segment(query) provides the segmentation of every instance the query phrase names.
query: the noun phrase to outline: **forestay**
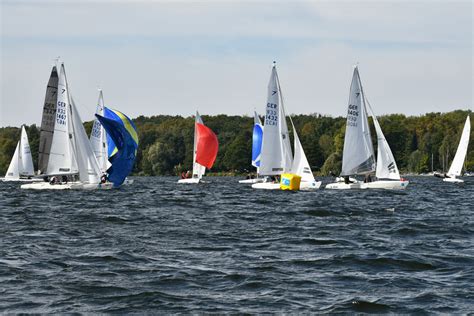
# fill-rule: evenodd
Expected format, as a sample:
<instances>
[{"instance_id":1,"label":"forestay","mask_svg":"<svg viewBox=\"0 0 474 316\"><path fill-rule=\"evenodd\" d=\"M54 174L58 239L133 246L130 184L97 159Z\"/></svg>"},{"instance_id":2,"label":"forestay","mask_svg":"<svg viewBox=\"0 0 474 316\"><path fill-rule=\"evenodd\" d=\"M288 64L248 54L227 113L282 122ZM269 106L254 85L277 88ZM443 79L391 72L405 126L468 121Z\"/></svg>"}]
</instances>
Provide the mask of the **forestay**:
<instances>
[{"instance_id":1,"label":"forestay","mask_svg":"<svg viewBox=\"0 0 474 316\"><path fill-rule=\"evenodd\" d=\"M448 171L448 176L452 177L461 176L462 169L467 152L469 143L470 133L470 118L468 114L462 133L462 134L456 153L449 170Z\"/></svg>"},{"instance_id":2,"label":"forestay","mask_svg":"<svg viewBox=\"0 0 474 316\"><path fill-rule=\"evenodd\" d=\"M342 170L341 175L344 176L359 174L366 174L375 171L375 161L373 147L368 122L364 96L357 66L354 70L350 91L344 144Z\"/></svg>"},{"instance_id":3,"label":"forestay","mask_svg":"<svg viewBox=\"0 0 474 316\"><path fill-rule=\"evenodd\" d=\"M57 68L53 66L47 86L41 122L39 146L38 169L38 174L45 174L48 166L49 156L51 148L56 118L57 97L58 85L58 77Z\"/></svg>"}]
</instances>

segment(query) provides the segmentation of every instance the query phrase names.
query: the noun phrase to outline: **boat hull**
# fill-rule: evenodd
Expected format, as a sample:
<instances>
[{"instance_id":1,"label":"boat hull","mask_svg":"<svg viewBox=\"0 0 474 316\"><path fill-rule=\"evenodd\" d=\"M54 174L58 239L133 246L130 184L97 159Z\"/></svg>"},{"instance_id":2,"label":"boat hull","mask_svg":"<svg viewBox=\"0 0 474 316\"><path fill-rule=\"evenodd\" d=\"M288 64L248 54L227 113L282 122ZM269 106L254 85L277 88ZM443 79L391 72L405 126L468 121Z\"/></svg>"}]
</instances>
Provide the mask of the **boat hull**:
<instances>
[{"instance_id":1,"label":"boat hull","mask_svg":"<svg viewBox=\"0 0 474 316\"><path fill-rule=\"evenodd\" d=\"M264 181L264 178L253 178L255 179L250 179L240 180L237 182L244 184L249 184L260 183Z\"/></svg>"},{"instance_id":2,"label":"boat hull","mask_svg":"<svg viewBox=\"0 0 474 316\"><path fill-rule=\"evenodd\" d=\"M201 182L199 178L190 178L186 179L182 179L178 180L178 183L181 184L196 184Z\"/></svg>"},{"instance_id":3,"label":"boat hull","mask_svg":"<svg viewBox=\"0 0 474 316\"><path fill-rule=\"evenodd\" d=\"M260 182L262 183L258 183L252 184L252 188L257 189L274 190L279 190L280 188L280 183L268 182Z\"/></svg>"},{"instance_id":4,"label":"boat hull","mask_svg":"<svg viewBox=\"0 0 474 316\"><path fill-rule=\"evenodd\" d=\"M326 189L342 190L353 189L380 189L397 190L401 190L405 189L408 185L410 181L404 180L377 180L379 181L367 182L369 183L359 182L351 183L347 184L343 182L337 182L326 185Z\"/></svg>"},{"instance_id":5,"label":"boat hull","mask_svg":"<svg viewBox=\"0 0 474 316\"><path fill-rule=\"evenodd\" d=\"M1 181L4 182L31 182L41 182L44 180L42 179L37 178L27 179L23 179L21 178L17 179L1 178Z\"/></svg>"},{"instance_id":6,"label":"boat hull","mask_svg":"<svg viewBox=\"0 0 474 316\"><path fill-rule=\"evenodd\" d=\"M301 182L300 185L300 190L306 191L317 190L319 189L322 183L321 181L313 181L311 182Z\"/></svg>"},{"instance_id":7,"label":"boat hull","mask_svg":"<svg viewBox=\"0 0 474 316\"><path fill-rule=\"evenodd\" d=\"M108 182L103 184L91 183L73 182L58 184L51 184L48 182L39 182L26 184L21 185L20 189L39 190L82 190L111 189L113 186L113 184Z\"/></svg>"},{"instance_id":8,"label":"boat hull","mask_svg":"<svg viewBox=\"0 0 474 316\"><path fill-rule=\"evenodd\" d=\"M260 182L262 183L258 183L252 184L252 188L257 189L275 190L279 190L280 188L280 183L266 182ZM313 182L301 182L300 185L300 190L305 191L315 190L319 189L321 185L321 181L315 181Z\"/></svg>"},{"instance_id":9,"label":"boat hull","mask_svg":"<svg viewBox=\"0 0 474 316\"><path fill-rule=\"evenodd\" d=\"M452 178L446 177L448 178L443 178L444 183L445 182L454 183L463 183L465 182L461 179L456 178Z\"/></svg>"}]
</instances>

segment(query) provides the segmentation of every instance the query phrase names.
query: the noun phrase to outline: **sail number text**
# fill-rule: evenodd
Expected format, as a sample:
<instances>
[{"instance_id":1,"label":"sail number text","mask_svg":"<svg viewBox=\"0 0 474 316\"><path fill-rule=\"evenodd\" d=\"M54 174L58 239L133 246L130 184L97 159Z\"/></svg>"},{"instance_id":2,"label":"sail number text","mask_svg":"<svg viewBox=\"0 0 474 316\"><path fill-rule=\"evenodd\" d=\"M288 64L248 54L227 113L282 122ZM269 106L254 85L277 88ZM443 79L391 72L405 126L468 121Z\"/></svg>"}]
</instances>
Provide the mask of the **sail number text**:
<instances>
[{"instance_id":1,"label":"sail number text","mask_svg":"<svg viewBox=\"0 0 474 316\"><path fill-rule=\"evenodd\" d=\"M66 103L61 101L58 101L57 105L56 116L56 124L65 125L66 125L66 116L67 118L66 109Z\"/></svg>"},{"instance_id":2,"label":"sail number text","mask_svg":"<svg viewBox=\"0 0 474 316\"><path fill-rule=\"evenodd\" d=\"M272 125L277 126L278 124L278 105L273 103L267 103L266 114L265 121L265 125Z\"/></svg>"},{"instance_id":3,"label":"sail number text","mask_svg":"<svg viewBox=\"0 0 474 316\"><path fill-rule=\"evenodd\" d=\"M348 108L347 119L347 124L348 126L357 127L357 122L359 114L358 105L352 105L350 104Z\"/></svg>"}]
</instances>

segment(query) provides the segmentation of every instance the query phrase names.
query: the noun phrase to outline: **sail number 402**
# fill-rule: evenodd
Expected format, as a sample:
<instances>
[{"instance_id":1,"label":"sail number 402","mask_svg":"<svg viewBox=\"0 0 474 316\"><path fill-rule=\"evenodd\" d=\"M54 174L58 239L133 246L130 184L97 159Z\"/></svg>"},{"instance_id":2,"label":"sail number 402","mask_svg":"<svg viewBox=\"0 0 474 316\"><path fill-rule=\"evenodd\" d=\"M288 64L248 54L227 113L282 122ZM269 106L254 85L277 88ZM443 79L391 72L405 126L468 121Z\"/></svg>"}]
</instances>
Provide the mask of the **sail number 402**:
<instances>
[{"instance_id":1,"label":"sail number 402","mask_svg":"<svg viewBox=\"0 0 474 316\"><path fill-rule=\"evenodd\" d=\"M265 125L278 125L278 115L277 108L278 110L278 105L273 103L267 103L266 114L265 121Z\"/></svg>"},{"instance_id":2,"label":"sail number 402","mask_svg":"<svg viewBox=\"0 0 474 316\"><path fill-rule=\"evenodd\" d=\"M56 119L56 124L65 125L66 125L66 119L67 115L66 108L67 104L64 102L60 101L59 100L57 104Z\"/></svg>"}]
</instances>

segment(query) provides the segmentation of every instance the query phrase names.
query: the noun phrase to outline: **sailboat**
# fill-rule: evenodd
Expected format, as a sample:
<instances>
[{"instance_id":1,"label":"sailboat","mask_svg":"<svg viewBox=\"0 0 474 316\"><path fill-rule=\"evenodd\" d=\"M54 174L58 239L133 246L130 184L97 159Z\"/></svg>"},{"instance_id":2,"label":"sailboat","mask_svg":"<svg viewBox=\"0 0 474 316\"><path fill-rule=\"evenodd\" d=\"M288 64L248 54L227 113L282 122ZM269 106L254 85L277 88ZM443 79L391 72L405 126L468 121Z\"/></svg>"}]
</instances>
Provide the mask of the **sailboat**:
<instances>
[{"instance_id":1,"label":"sailboat","mask_svg":"<svg viewBox=\"0 0 474 316\"><path fill-rule=\"evenodd\" d=\"M27 134L24 126L22 126L21 131L21 135L20 139L17 144L15 151L5 176L1 181L27 181L31 182L37 180L32 178L34 175L34 168Z\"/></svg>"},{"instance_id":2,"label":"sailboat","mask_svg":"<svg viewBox=\"0 0 474 316\"><path fill-rule=\"evenodd\" d=\"M193 171L192 178L186 178L178 180L178 183L191 184L202 182L202 178L205 173L206 168L211 169L217 156L218 148L218 140L216 135L211 129L204 125L203 121L198 112L196 112L194 128L193 161Z\"/></svg>"},{"instance_id":3,"label":"sailboat","mask_svg":"<svg viewBox=\"0 0 474 316\"><path fill-rule=\"evenodd\" d=\"M251 162L252 166L256 167L257 171L257 178L246 179L244 180L240 180L239 183L251 184L261 182L263 181L263 178L259 178L259 169L261 157L261 153L263 136L263 126L258 115L256 111L254 111L254 123L252 141L252 153Z\"/></svg>"},{"instance_id":4,"label":"sailboat","mask_svg":"<svg viewBox=\"0 0 474 316\"><path fill-rule=\"evenodd\" d=\"M343 159L341 177L337 178L337 182L326 185L326 189L405 189L409 182L401 178L393 155L379 124L365 96L359 74L358 67L355 65L350 91L347 116L343 155ZM368 110L370 110L377 135L377 143L378 148L377 162L375 159L370 130L368 122ZM357 175L364 175L368 181L359 181L351 177ZM370 174L375 172L376 181L371 181Z\"/></svg>"},{"instance_id":5,"label":"sailboat","mask_svg":"<svg viewBox=\"0 0 474 316\"><path fill-rule=\"evenodd\" d=\"M270 177L280 176L285 173L292 172L302 177L300 187L300 189L318 189L322 182L316 182L310 168L292 121L295 140L295 156L293 157L282 95L275 62L274 61L268 88L266 111L263 133L263 139L261 153L260 167L259 171L260 175L266 176L266 182L252 184L252 188L259 189L280 189L280 183L277 181L269 181Z\"/></svg>"},{"instance_id":6,"label":"sailboat","mask_svg":"<svg viewBox=\"0 0 474 316\"><path fill-rule=\"evenodd\" d=\"M461 179L456 177L461 176L462 169L466 156L468 148L470 135L470 118L468 114L463 130L461 137L455 156L447 173L443 181L447 182L460 183L465 182Z\"/></svg>"},{"instance_id":7,"label":"sailboat","mask_svg":"<svg viewBox=\"0 0 474 316\"><path fill-rule=\"evenodd\" d=\"M57 190L72 189L86 189L111 188L112 184L100 184L101 172L96 158L94 154L68 86L64 65L61 62L59 76L54 66L48 84L43 112L42 127L40 135L40 145L39 174L44 176L45 182L21 185L21 189L34 189L38 190L51 189Z\"/></svg>"},{"instance_id":8,"label":"sailboat","mask_svg":"<svg viewBox=\"0 0 474 316\"><path fill-rule=\"evenodd\" d=\"M139 143L137 130L135 125L131 119L123 113L103 106L102 115L96 114L96 117L99 121L101 125L105 130L108 139L107 146L110 154L106 153L110 167L105 170L107 181L113 184L113 187L118 187L124 184L130 184L134 181L126 178L131 173L136 157Z\"/></svg>"}]
</instances>

